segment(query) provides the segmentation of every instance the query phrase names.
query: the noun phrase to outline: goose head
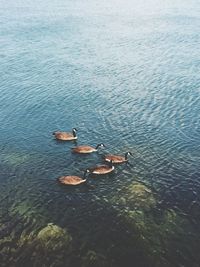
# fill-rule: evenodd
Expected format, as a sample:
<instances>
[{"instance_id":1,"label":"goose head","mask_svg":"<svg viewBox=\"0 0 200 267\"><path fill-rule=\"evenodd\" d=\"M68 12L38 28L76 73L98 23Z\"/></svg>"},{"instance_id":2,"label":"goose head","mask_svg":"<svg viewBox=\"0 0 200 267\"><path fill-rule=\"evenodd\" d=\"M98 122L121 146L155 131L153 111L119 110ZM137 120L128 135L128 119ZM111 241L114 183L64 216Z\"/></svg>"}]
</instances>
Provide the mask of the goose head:
<instances>
[{"instance_id":1,"label":"goose head","mask_svg":"<svg viewBox=\"0 0 200 267\"><path fill-rule=\"evenodd\" d=\"M97 145L96 148L97 149L100 147L105 148L105 145L102 143L101 143Z\"/></svg>"},{"instance_id":2,"label":"goose head","mask_svg":"<svg viewBox=\"0 0 200 267\"><path fill-rule=\"evenodd\" d=\"M125 159L127 160L129 155L132 156L134 155L130 152L126 152L125 155Z\"/></svg>"},{"instance_id":3,"label":"goose head","mask_svg":"<svg viewBox=\"0 0 200 267\"><path fill-rule=\"evenodd\" d=\"M76 137L76 132L79 131L75 128L73 128L72 131L74 137Z\"/></svg>"},{"instance_id":4,"label":"goose head","mask_svg":"<svg viewBox=\"0 0 200 267\"><path fill-rule=\"evenodd\" d=\"M113 167L113 160L110 160L108 163L109 168L110 167Z\"/></svg>"},{"instance_id":5,"label":"goose head","mask_svg":"<svg viewBox=\"0 0 200 267\"><path fill-rule=\"evenodd\" d=\"M91 173L89 169L86 169L84 172L84 176L83 177L84 179L88 179L89 176L87 176L88 173L88 175Z\"/></svg>"}]
</instances>

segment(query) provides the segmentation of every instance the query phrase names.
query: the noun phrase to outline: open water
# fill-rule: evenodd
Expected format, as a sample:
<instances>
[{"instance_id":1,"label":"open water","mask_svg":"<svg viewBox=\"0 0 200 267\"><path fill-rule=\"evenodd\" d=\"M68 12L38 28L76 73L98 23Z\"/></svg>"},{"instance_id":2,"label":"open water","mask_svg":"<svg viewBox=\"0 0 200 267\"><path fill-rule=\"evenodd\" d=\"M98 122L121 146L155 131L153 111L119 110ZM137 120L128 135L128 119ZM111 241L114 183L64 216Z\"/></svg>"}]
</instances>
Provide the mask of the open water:
<instances>
[{"instance_id":1,"label":"open water","mask_svg":"<svg viewBox=\"0 0 200 267\"><path fill-rule=\"evenodd\" d=\"M196 0L187 1L127 0L82 0L34 1L24 0L8 1L0 0L0 178L0 266L92 266L196 267L200 266L199 246L200 242L200 64L200 2ZM84 186L69 188L61 186L55 181L58 176L72 174L82 176L85 169L102 162L102 153L123 154L130 150L133 154L127 165L117 166L113 175L89 179L89 186ZM48 248L42 256L26 239L26 236L37 239L38 232L49 223L56 225L69 232L72 237L72 249L67 254L61 250L55 253ZM131 207L128 189L135 183L140 183L151 191L156 200L156 205L146 211L143 205L135 204ZM96 145L102 142L106 145L106 149L88 156L73 155L70 149L78 144ZM78 129L78 143L66 142L56 142L51 133L57 130L71 131L74 126ZM149 198L140 201L148 202Z\"/></svg>"}]
</instances>

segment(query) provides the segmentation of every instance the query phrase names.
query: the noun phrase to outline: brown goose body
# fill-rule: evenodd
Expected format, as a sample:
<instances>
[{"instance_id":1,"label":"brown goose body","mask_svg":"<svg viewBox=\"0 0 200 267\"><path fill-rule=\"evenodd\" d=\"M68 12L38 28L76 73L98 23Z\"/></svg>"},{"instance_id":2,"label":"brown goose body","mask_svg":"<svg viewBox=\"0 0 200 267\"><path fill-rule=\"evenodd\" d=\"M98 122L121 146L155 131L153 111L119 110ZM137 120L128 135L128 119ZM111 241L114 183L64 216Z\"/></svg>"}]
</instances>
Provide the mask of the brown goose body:
<instances>
[{"instance_id":1,"label":"brown goose body","mask_svg":"<svg viewBox=\"0 0 200 267\"><path fill-rule=\"evenodd\" d=\"M82 146L78 146L74 148L72 148L72 152L75 153L86 154L98 151L96 149L90 146L84 145L80 145Z\"/></svg>"},{"instance_id":2,"label":"brown goose body","mask_svg":"<svg viewBox=\"0 0 200 267\"><path fill-rule=\"evenodd\" d=\"M112 162L116 164L119 163L123 163L128 161L129 160L124 158L126 157L122 156L121 156L109 154L110 155L106 155L104 159L106 160L104 161L110 162L112 159Z\"/></svg>"},{"instance_id":3,"label":"brown goose body","mask_svg":"<svg viewBox=\"0 0 200 267\"><path fill-rule=\"evenodd\" d=\"M74 148L72 148L72 152L74 153L85 154L92 153L98 151L99 146L100 147L104 147L106 146L102 143L100 144L98 144L95 148L91 146L85 145L78 146Z\"/></svg>"},{"instance_id":4,"label":"brown goose body","mask_svg":"<svg viewBox=\"0 0 200 267\"><path fill-rule=\"evenodd\" d=\"M131 152L127 152L126 151L125 156L114 155L112 154L105 155L104 160L108 162L112 161L114 164L118 164L126 162L128 162L128 155L132 155L132 154Z\"/></svg>"},{"instance_id":5,"label":"brown goose body","mask_svg":"<svg viewBox=\"0 0 200 267\"><path fill-rule=\"evenodd\" d=\"M100 165L93 168L90 168L89 170L91 174L95 174L100 175L111 173L113 170L114 172L114 166L104 165Z\"/></svg>"},{"instance_id":6,"label":"brown goose body","mask_svg":"<svg viewBox=\"0 0 200 267\"><path fill-rule=\"evenodd\" d=\"M86 182L86 179L83 179L77 176L63 176L59 178L58 177L58 181L62 184L67 185L78 185L83 183Z\"/></svg>"},{"instance_id":7,"label":"brown goose body","mask_svg":"<svg viewBox=\"0 0 200 267\"><path fill-rule=\"evenodd\" d=\"M74 127L72 130L72 133L68 132L64 132L58 131L53 133L53 134L57 140L68 141L72 141L77 139L76 131L77 131Z\"/></svg>"}]
</instances>

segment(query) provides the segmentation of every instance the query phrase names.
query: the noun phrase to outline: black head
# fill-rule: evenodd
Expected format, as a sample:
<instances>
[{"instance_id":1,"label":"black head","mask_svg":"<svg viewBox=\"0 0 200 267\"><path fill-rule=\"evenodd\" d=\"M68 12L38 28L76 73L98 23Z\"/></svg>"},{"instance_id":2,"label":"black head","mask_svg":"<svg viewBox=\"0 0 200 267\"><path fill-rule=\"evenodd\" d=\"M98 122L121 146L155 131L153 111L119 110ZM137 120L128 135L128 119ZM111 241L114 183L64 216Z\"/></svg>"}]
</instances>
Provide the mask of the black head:
<instances>
[{"instance_id":1,"label":"black head","mask_svg":"<svg viewBox=\"0 0 200 267\"><path fill-rule=\"evenodd\" d=\"M87 168L84 172L84 178L86 178L86 175L90 173L90 170L88 169Z\"/></svg>"},{"instance_id":2,"label":"black head","mask_svg":"<svg viewBox=\"0 0 200 267\"><path fill-rule=\"evenodd\" d=\"M74 137L76 137L76 135L77 129L75 128L73 128L72 131Z\"/></svg>"},{"instance_id":3,"label":"black head","mask_svg":"<svg viewBox=\"0 0 200 267\"><path fill-rule=\"evenodd\" d=\"M111 168L113 165L113 161L111 159L108 163L108 164Z\"/></svg>"},{"instance_id":4,"label":"black head","mask_svg":"<svg viewBox=\"0 0 200 267\"><path fill-rule=\"evenodd\" d=\"M100 147L105 148L105 145L102 143L101 143L97 145L96 148L97 149Z\"/></svg>"},{"instance_id":5,"label":"black head","mask_svg":"<svg viewBox=\"0 0 200 267\"><path fill-rule=\"evenodd\" d=\"M129 155L132 156L134 155L130 152L126 152L125 154L125 158L126 160Z\"/></svg>"}]
</instances>

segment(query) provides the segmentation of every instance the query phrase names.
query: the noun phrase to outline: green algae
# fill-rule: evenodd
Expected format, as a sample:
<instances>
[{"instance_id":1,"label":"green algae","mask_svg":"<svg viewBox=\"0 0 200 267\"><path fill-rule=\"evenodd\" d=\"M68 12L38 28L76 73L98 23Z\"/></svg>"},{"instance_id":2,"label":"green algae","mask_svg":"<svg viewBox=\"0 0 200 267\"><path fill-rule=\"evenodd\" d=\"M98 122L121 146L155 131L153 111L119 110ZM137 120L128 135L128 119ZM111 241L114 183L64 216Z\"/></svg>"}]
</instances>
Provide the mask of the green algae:
<instances>
[{"instance_id":1,"label":"green algae","mask_svg":"<svg viewBox=\"0 0 200 267\"><path fill-rule=\"evenodd\" d=\"M48 224L37 232L32 232L28 233L22 232L19 237L10 235L5 237L1 239L0 246L0 252L1 262L2 266L19 266L26 266L27 263L29 267L30 266L62 266L69 263L68 256L71 252L72 245L71 247L72 238L67 229L64 229L54 224Z\"/></svg>"},{"instance_id":2,"label":"green algae","mask_svg":"<svg viewBox=\"0 0 200 267\"><path fill-rule=\"evenodd\" d=\"M29 221L36 222L33 224L40 225L44 225L46 222L45 211L42 207L38 207L34 205L31 200L28 199L28 197L21 201L17 201L17 200L12 204L9 210L9 213L11 217L19 217L23 220L25 221ZM36 229L37 231L37 226Z\"/></svg>"},{"instance_id":3,"label":"green algae","mask_svg":"<svg viewBox=\"0 0 200 267\"><path fill-rule=\"evenodd\" d=\"M124 206L124 208L138 210L149 211L154 208L156 207L156 200L154 195L151 189L150 189L145 185L137 182L133 182L128 186L122 189L117 196L114 196L111 201L114 205Z\"/></svg>"},{"instance_id":4,"label":"green algae","mask_svg":"<svg viewBox=\"0 0 200 267\"><path fill-rule=\"evenodd\" d=\"M31 216L35 213L37 212L33 210L35 209L27 202L29 201L24 201L19 203L15 203L11 206L10 210L12 215L13 214L17 214L16 213L22 216Z\"/></svg>"},{"instance_id":5,"label":"green algae","mask_svg":"<svg viewBox=\"0 0 200 267\"><path fill-rule=\"evenodd\" d=\"M177 259L187 262L187 257L184 255L192 255L193 253L192 248L196 247L194 240L187 235L191 230L191 225L187 218L184 217L176 211L172 209L159 209L158 200L159 198L152 190L142 183L134 182L119 190L117 194L109 200L111 204L116 211L118 220L123 223L129 233L132 240L130 243L130 251L131 249L133 254L138 248L138 252L146 256L146 262L149 262L149 266L153 266L172 267L176 263ZM126 249L122 247L121 255L126 254ZM191 246L191 250L186 246L187 242L190 242ZM198 260L194 258L193 262L198 262ZM137 247L134 247L134 243L136 243ZM175 245L176 250L172 249ZM199 240L197 243L200 244Z\"/></svg>"},{"instance_id":6,"label":"green algae","mask_svg":"<svg viewBox=\"0 0 200 267\"><path fill-rule=\"evenodd\" d=\"M88 250L86 254L82 259L82 265L80 266L85 267L107 267L108 265L106 261L106 260L105 256L101 254L96 252L93 250L89 250L89 252Z\"/></svg>"},{"instance_id":7,"label":"green algae","mask_svg":"<svg viewBox=\"0 0 200 267\"><path fill-rule=\"evenodd\" d=\"M154 215L138 210L118 210L118 217L126 226L130 235L132 239L133 244L136 243L137 247L132 246L133 252L139 247L139 252L141 251L153 265L148 266L173 266L173 262L171 258L173 259L177 256L175 251L173 249L174 244L182 252L185 248L180 244L186 244L188 239L187 232L183 229L189 229L189 223L187 219L183 218L174 211L172 210L165 210L159 219L159 224L155 219Z\"/></svg>"},{"instance_id":8,"label":"green algae","mask_svg":"<svg viewBox=\"0 0 200 267\"><path fill-rule=\"evenodd\" d=\"M173 210L164 210L161 212L154 212L157 208L157 200L158 198L152 190L142 183L134 182L129 185L122 188L112 199L106 198L95 198L95 203L99 201L99 205L106 204L103 206L108 207L110 211L114 209L113 220L119 222L120 228L110 229L111 233L107 232L109 237L108 238L102 234L102 242L98 240L94 249L90 239L88 243L83 249L84 238L73 242L76 237L72 237L68 230L61 227L55 224L46 224L42 219L39 223L40 227L35 231L30 233L22 232L21 236L17 237L12 234L1 243L3 249L0 249L0 254L4 259L5 267L7 262L11 266L25 266L28 262L30 267L51 266L59 267L62 266L71 266L94 267L129 266L128 261L133 261L138 262L137 267L170 267L174 267L174 262L170 259L176 256L173 247L177 239L176 247L183 251L185 250L179 244L187 242L186 234L183 229L188 229L188 223L186 219L181 217L178 213ZM32 205L26 201L13 205L13 215L17 213L23 218L35 218ZM116 236L113 239L112 232L113 230ZM103 241L105 248L100 247ZM127 231L128 235L124 233L123 231ZM45 226L41 229L41 225Z\"/></svg>"},{"instance_id":9,"label":"green algae","mask_svg":"<svg viewBox=\"0 0 200 267\"><path fill-rule=\"evenodd\" d=\"M10 152L9 154L5 154L1 155L1 156L0 160L1 158L2 163L6 164L10 166L18 166L25 163L26 162L30 161L31 157L29 154L27 154L16 152Z\"/></svg>"},{"instance_id":10,"label":"green algae","mask_svg":"<svg viewBox=\"0 0 200 267\"><path fill-rule=\"evenodd\" d=\"M68 249L70 248L72 239L71 235L69 234L67 230L65 230L58 226L51 223L50 223L42 229L38 234L36 238L36 239L40 244L43 249L53 251L58 251L63 248Z\"/></svg>"},{"instance_id":11,"label":"green algae","mask_svg":"<svg viewBox=\"0 0 200 267\"><path fill-rule=\"evenodd\" d=\"M128 188L126 191L127 199L126 201L130 206L134 206L136 208L134 209L139 209L146 210L146 211L150 210L156 206L156 200L152 192L149 188L142 184L138 183L132 183Z\"/></svg>"}]
</instances>

